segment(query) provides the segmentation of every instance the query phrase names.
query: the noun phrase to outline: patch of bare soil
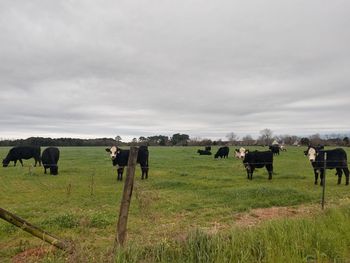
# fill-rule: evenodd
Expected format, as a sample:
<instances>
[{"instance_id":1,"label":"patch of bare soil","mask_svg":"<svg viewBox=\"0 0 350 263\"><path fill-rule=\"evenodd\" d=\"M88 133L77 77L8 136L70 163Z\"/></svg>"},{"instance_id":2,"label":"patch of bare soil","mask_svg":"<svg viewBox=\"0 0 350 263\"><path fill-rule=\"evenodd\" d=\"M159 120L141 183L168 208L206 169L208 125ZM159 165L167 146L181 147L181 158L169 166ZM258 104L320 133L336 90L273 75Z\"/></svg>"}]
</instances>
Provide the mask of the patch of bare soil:
<instances>
[{"instance_id":1,"label":"patch of bare soil","mask_svg":"<svg viewBox=\"0 0 350 263\"><path fill-rule=\"evenodd\" d=\"M235 215L234 220L235 218L235 224L240 227L252 227L262 222L274 219L285 218L308 217L316 213L316 211L319 211L319 208L312 206L301 206L299 207L277 207L263 208L253 209L248 213L242 213Z\"/></svg>"},{"instance_id":2,"label":"patch of bare soil","mask_svg":"<svg viewBox=\"0 0 350 263\"><path fill-rule=\"evenodd\" d=\"M38 247L34 248L31 248L24 251L16 255L12 258L12 263L32 263L37 262L41 259L47 254L52 252L52 248Z\"/></svg>"}]
</instances>

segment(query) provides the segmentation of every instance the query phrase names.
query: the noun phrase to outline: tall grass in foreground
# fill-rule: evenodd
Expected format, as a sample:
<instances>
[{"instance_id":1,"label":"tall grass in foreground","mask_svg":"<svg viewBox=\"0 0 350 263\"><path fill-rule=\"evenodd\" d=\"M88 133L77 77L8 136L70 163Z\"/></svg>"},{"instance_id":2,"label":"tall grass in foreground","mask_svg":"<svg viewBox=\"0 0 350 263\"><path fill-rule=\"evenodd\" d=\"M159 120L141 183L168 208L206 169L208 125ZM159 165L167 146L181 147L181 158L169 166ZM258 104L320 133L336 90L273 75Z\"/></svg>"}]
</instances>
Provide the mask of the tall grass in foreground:
<instances>
[{"instance_id":1,"label":"tall grass in foreground","mask_svg":"<svg viewBox=\"0 0 350 263\"><path fill-rule=\"evenodd\" d=\"M209 235L202 232L197 232L190 234L186 241L161 242L158 246L143 248L137 248L132 246L118 253L116 262L286 262L349 262L350 256L350 207L344 207L340 209L333 209L329 210L323 215L314 218L302 219L287 219L270 221L256 227L248 229L237 228L226 234Z\"/></svg>"}]
</instances>

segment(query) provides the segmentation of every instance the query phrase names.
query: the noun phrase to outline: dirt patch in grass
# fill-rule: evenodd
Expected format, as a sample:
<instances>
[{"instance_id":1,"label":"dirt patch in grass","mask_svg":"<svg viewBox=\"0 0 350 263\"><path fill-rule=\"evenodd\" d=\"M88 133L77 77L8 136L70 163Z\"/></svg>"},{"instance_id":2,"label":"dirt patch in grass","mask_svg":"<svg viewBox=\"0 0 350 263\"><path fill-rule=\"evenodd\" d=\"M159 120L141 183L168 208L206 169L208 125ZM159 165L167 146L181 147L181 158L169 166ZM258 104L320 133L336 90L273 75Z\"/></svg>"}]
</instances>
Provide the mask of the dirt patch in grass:
<instances>
[{"instance_id":1,"label":"dirt patch in grass","mask_svg":"<svg viewBox=\"0 0 350 263\"><path fill-rule=\"evenodd\" d=\"M263 208L253 209L248 213L240 213L234 216L235 224L240 227L252 227L264 221L273 220L271 219L287 218L308 217L316 213L320 210L319 206L302 206L298 207L277 207Z\"/></svg>"},{"instance_id":2,"label":"dirt patch in grass","mask_svg":"<svg viewBox=\"0 0 350 263\"><path fill-rule=\"evenodd\" d=\"M41 259L45 257L47 254L52 253L53 249L49 248L40 247L36 247L34 248L26 249L26 250L16 255L12 258L12 263L32 263L37 262Z\"/></svg>"}]
</instances>

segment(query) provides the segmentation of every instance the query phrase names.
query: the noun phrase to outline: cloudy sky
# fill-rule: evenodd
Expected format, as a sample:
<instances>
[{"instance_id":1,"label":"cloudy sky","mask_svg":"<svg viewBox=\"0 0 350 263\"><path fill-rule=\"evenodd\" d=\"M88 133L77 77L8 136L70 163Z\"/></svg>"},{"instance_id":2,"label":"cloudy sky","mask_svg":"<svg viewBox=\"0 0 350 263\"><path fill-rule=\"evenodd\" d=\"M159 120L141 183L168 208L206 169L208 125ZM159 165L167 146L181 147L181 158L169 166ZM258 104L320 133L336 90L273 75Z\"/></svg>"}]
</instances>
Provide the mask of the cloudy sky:
<instances>
[{"instance_id":1,"label":"cloudy sky","mask_svg":"<svg viewBox=\"0 0 350 263\"><path fill-rule=\"evenodd\" d=\"M25 138L31 136L57 137L68 136L85 138L121 136L125 140L135 137L163 134L186 133L192 137L209 138L225 138L226 133L233 132L241 136L248 134L255 136L264 128L269 128L277 134L349 133L350 127L350 0L325 1L321 0L227 0L223 1L195 0L143 0L107 1L69 0L59 1L35 0L31 1L1 0L0 8L0 138Z\"/></svg>"}]
</instances>

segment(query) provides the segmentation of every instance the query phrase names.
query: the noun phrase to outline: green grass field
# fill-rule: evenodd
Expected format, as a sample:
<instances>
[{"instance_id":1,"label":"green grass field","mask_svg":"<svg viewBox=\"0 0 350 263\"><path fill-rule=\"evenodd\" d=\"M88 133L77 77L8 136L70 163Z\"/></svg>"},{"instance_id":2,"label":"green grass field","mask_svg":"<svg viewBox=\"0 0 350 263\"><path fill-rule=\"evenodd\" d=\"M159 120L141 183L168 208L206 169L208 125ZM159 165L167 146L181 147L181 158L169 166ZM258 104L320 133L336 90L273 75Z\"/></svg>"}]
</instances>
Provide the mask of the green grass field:
<instances>
[{"instance_id":1,"label":"green grass field","mask_svg":"<svg viewBox=\"0 0 350 263\"><path fill-rule=\"evenodd\" d=\"M321 247L317 247L317 228L312 226L317 218L307 219L289 219L248 229L237 229L235 223L238 214L246 213L255 208L266 208L274 206L304 206L319 204L321 196L321 187L314 185L313 171L309 162L303 154L304 147L291 147L280 155L274 158L274 177L270 182L265 168L255 171L252 182L248 180L241 161L233 158L234 147L230 147L230 159L215 159L211 156L199 156L196 152L199 147L150 147L150 168L148 180L141 180L139 166L137 169L133 199L131 205L128 226L128 247L117 254L117 261L140 262L277 262L282 258L279 254L291 260L295 256L320 262L345 261L345 256L350 254L350 237L337 236L344 232L338 226L343 226L345 220L349 221L350 214L349 207L333 208L320 216L325 218L318 224L330 223L327 227L338 235L329 234L329 238L336 237L344 241L328 240L339 245L341 252L332 255L323 251ZM76 244L78 252L73 259L60 252L46 254L36 261L49 262L104 262L113 245L123 183L116 181L116 171L103 147L60 147L59 176L44 175L42 167L32 167L33 159L24 161L25 166L0 168L0 207L8 210L36 225L60 237L73 240ZM3 221L0 221L0 262L10 262L15 255L30 248L50 246ZM350 187L345 185L345 177L341 185L337 185L335 171L327 170L326 206L334 205L350 197ZM315 238L307 244L305 254L298 251L297 247L303 245L297 243L294 250L284 249L287 251L273 250L272 244L283 244L293 233L298 242L307 242L309 237L304 237L302 231L296 229L310 230L310 239ZM3 159L10 148L0 148L0 155ZM220 226L217 234L211 234L216 227ZM242 244L249 244L247 252ZM255 247L261 247L262 251L254 251ZM269 240L271 232L274 240ZM336 227L330 226L335 221ZM257 243L260 237L262 243ZM350 149L345 150L350 154Z\"/></svg>"}]
</instances>

